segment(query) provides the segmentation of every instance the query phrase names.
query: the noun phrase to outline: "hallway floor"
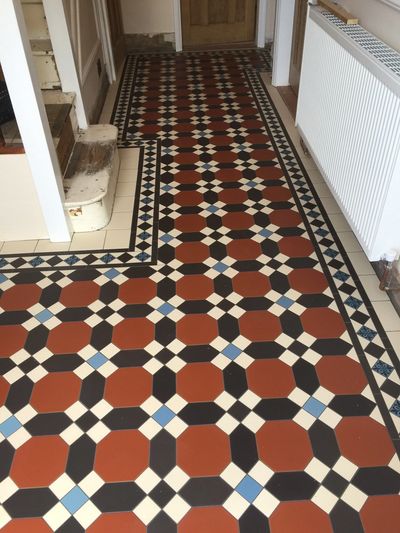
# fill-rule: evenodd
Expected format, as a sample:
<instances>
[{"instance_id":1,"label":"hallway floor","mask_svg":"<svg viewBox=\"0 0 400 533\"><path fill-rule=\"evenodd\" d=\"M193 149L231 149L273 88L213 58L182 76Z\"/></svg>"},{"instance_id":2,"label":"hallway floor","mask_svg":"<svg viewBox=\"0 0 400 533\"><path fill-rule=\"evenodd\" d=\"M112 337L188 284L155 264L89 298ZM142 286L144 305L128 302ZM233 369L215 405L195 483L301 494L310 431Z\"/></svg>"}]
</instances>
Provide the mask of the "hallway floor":
<instances>
[{"instance_id":1,"label":"hallway floor","mask_svg":"<svg viewBox=\"0 0 400 533\"><path fill-rule=\"evenodd\" d=\"M58 532L243 533L397 533L400 520L400 464L399 460L400 402L399 361L304 168L296 154L262 80L261 72L268 70L268 58L258 51L240 51L134 56L128 58L112 118L120 130L120 149L139 147L141 152L137 190L140 197L134 211L135 237L132 248L64 257L25 257L0 264L0 442L0 530L6 532Z\"/></svg>"}]
</instances>

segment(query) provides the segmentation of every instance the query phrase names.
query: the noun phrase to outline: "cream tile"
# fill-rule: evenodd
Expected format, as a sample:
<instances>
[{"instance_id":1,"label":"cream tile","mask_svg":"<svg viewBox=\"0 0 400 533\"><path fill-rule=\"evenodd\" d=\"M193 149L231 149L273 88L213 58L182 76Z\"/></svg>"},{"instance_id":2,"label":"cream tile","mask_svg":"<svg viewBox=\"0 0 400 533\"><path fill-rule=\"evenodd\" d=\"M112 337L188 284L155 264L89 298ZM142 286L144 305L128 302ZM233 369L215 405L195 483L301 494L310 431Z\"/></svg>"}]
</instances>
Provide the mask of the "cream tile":
<instances>
[{"instance_id":1,"label":"cream tile","mask_svg":"<svg viewBox=\"0 0 400 533\"><path fill-rule=\"evenodd\" d=\"M104 228L106 231L113 230L130 230L132 225L132 214L128 212L114 212L112 216L109 224Z\"/></svg>"},{"instance_id":2,"label":"cream tile","mask_svg":"<svg viewBox=\"0 0 400 533\"><path fill-rule=\"evenodd\" d=\"M314 183L314 186L318 195L321 199L322 200L325 198L332 198L332 195L328 186L323 182L319 183Z\"/></svg>"},{"instance_id":3,"label":"cream tile","mask_svg":"<svg viewBox=\"0 0 400 533\"><path fill-rule=\"evenodd\" d=\"M110 230L106 232L105 246L104 246L106 250L124 248L128 248L131 234L130 230Z\"/></svg>"},{"instance_id":4,"label":"cream tile","mask_svg":"<svg viewBox=\"0 0 400 533\"><path fill-rule=\"evenodd\" d=\"M70 251L89 250L95 250L104 248L104 244L106 233L103 229L100 231L87 232L79 233L75 233L71 242Z\"/></svg>"},{"instance_id":5,"label":"cream tile","mask_svg":"<svg viewBox=\"0 0 400 533\"><path fill-rule=\"evenodd\" d=\"M130 169L128 170L120 170L118 177L118 183L136 183L137 179L137 169Z\"/></svg>"},{"instance_id":6,"label":"cream tile","mask_svg":"<svg viewBox=\"0 0 400 533\"><path fill-rule=\"evenodd\" d=\"M396 331L400 332L400 318L390 301L383 301L379 302L374 302L374 307L385 331Z\"/></svg>"},{"instance_id":7,"label":"cream tile","mask_svg":"<svg viewBox=\"0 0 400 533\"><path fill-rule=\"evenodd\" d=\"M326 211L328 215L337 214L342 214L341 208L333 197L329 198L324 198L323 200L323 204Z\"/></svg>"},{"instance_id":8,"label":"cream tile","mask_svg":"<svg viewBox=\"0 0 400 533\"><path fill-rule=\"evenodd\" d=\"M34 252L38 242L37 240L30 240L26 241L12 241L4 242L1 250L2 254L13 254L32 253Z\"/></svg>"},{"instance_id":9,"label":"cream tile","mask_svg":"<svg viewBox=\"0 0 400 533\"><path fill-rule=\"evenodd\" d=\"M338 235L344 247L347 252L353 252L362 251L362 249L356 237L352 231L346 231L342 232L338 232Z\"/></svg>"},{"instance_id":10,"label":"cream tile","mask_svg":"<svg viewBox=\"0 0 400 533\"><path fill-rule=\"evenodd\" d=\"M364 275L376 275L370 263L364 253L365 252L348 252L348 256L351 261L356 272L359 276Z\"/></svg>"},{"instance_id":11,"label":"cream tile","mask_svg":"<svg viewBox=\"0 0 400 533\"><path fill-rule=\"evenodd\" d=\"M71 242L70 241L66 242L62 242L56 243L52 242L49 240L39 240L35 249L35 252L39 253L43 253L60 252L68 251L71 244Z\"/></svg>"},{"instance_id":12,"label":"cream tile","mask_svg":"<svg viewBox=\"0 0 400 533\"><path fill-rule=\"evenodd\" d=\"M133 197L134 195L134 191L135 187L132 183L120 182L121 183L117 183L116 192L116 197L121 196L129 196Z\"/></svg>"},{"instance_id":13,"label":"cream tile","mask_svg":"<svg viewBox=\"0 0 400 533\"><path fill-rule=\"evenodd\" d=\"M325 181L323 177L317 168L313 169L311 169L307 172L310 178L310 179L314 185L317 184L325 184Z\"/></svg>"},{"instance_id":14,"label":"cream tile","mask_svg":"<svg viewBox=\"0 0 400 533\"><path fill-rule=\"evenodd\" d=\"M119 151L121 163L121 170L133 169L137 169L139 165L140 149L120 149Z\"/></svg>"},{"instance_id":15,"label":"cream tile","mask_svg":"<svg viewBox=\"0 0 400 533\"><path fill-rule=\"evenodd\" d=\"M387 332L387 335L398 357L399 359L400 357L400 331L390 332L391 331Z\"/></svg>"},{"instance_id":16,"label":"cream tile","mask_svg":"<svg viewBox=\"0 0 400 533\"><path fill-rule=\"evenodd\" d=\"M0 252L2 248L2 247L4 243L5 242L0 241Z\"/></svg>"},{"instance_id":17,"label":"cream tile","mask_svg":"<svg viewBox=\"0 0 400 533\"><path fill-rule=\"evenodd\" d=\"M331 214L329 217L331 221L336 232L352 232L351 228L348 223L343 214Z\"/></svg>"},{"instance_id":18,"label":"cream tile","mask_svg":"<svg viewBox=\"0 0 400 533\"><path fill-rule=\"evenodd\" d=\"M366 275L359 276L360 280L363 285L366 292L371 302L384 301L388 301L389 299L387 292L379 289L379 282L378 277L374 274L375 275L370 275L364 276Z\"/></svg>"},{"instance_id":19,"label":"cream tile","mask_svg":"<svg viewBox=\"0 0 400 533\"><path fill-rule=\"evenodd\" d=\"M127 212L132 213L133 213L134 201L135 200L133 196L119 196L115 198L113 209L113 213Z\"/></svg>"}]
</instances>

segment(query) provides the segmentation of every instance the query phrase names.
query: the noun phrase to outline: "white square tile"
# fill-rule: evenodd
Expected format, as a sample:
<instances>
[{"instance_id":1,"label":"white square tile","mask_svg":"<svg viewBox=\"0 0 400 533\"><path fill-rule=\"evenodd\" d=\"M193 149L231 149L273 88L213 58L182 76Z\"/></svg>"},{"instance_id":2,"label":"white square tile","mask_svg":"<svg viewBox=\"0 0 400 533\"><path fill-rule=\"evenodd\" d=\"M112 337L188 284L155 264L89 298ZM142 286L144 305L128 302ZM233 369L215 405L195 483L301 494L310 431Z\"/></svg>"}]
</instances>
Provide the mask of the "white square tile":
<instances>
[{"instance_id":1,"label":"white square tile","mask_svg":"<svg viewBox=\"0 0 400 533\"><path fill-rule=\"evenodd\" d=\"M342 244L347 252L355 252L362 251L362 250L361 246L356 237L352 231L346 231L342 232L338 232L338 235L340 239Z\"/></svg>"},{"instance_id":2,"label":"white square tile","mask_svg":"<svg viewBox=\"0 0 400 533\"><path fill-rule=\"evenodd\" d=\"M32 253L34 252L38 242L37 240L29 240L25 241L21 240L22 241L12 241L4 242L1 250L2 254L15 254Z\"/></svg>"},{"instance_id":3,"label":"white square tile","mask_svg":"<svg viewBox=\"0 0 400 533\"><path fill-rule=\"evenodd\" d=\"M118 177L118 183L128 183L132 184L136 183L137 179L137 169L126 169L124 170L120 170Z\"/></svg>"},{"instance_id":4,"label":"white square tile","mask_svg":"<svg viewBox=\"0 0 400 533\"><path fill-rule=\"evenodd\" d=\"M73 236L70 247L70 251L89 250L94 250L103 249L106 235L106 231L95 231L93 232L89 232L75 233Z\"/></svg>"},{"instance_id":5,"label":"white square tile","mask_svg":"<svg viewBox=\"0 0 400 533\"><path fill-rule=\"evenodd\" d=\"M355 270L358 275L374 275L375 273L370 263L364 253L365 252L348 252L348 256L352 263Z\"/></svg>"},{"instance_id":6,"label":"white square tile","mask_svg":"<svg viewBox=\"0 0 400 533\"><path fill-rule=\"evenodd\" d=\"M123 230L107 230L106 235L104 246L104 250L118 249L122 248L123 249L128 248L130 240L131 234L130 230L127 229Z\"/></svg>"},{"instance_id":7,"label":"white square tile","mask_svg":"<svg viewBox=\"0 0 400 533\"><path fill-rule=\"evenodd\" d=\"M121 213L126 212L133 213L134 204L134 200L135 200L133 196L119 196L115 198L113 209L113 213Z\"/></svg>"},{"instance_id":8,"label":"white square tile","mask_svg":"<svg viewBox=\"0 0 400 533\"><path fill-rule=\"evenodd\" d=\"M373 275L365 275L359 276L361 282L371 302L384 301L388 301L389 299L387 292L379 289L379 282L378 278L375 274Z\"/></svg>"},{"instance_id":9,"label":"white square tile","mask_svg":"<svg viewBox=\"0 0 400 533\"><path fill-rule=\"evenodd\" d=\"M400 318L393 306L392 301L382 301L378 302L374 302L374 307L385 331L400 331Z\"/></svg>"},{"instance_id":10,"label":"white square tile","mask_svg":"<svg viewBox=\"0 0 400 533\"><path fill-rule=\"evenodd\" d=\"M39 240L35 249L35 253L50 253L63 252L68 251L71 244L71 241L65 242L55 243L48 240Z\"/></svg>"},{"instance_id":11,"label":"white square tile","mask_svg":"<svg viewBox=\"0 0 400 533\"><path fill-rule=\"evenodd\" d=\"M129 212L114 212L108 225L103 229L107 231L112 230L130 230L132 226L132 214Z\"/></svg>"},{"instance_id":12,"label":"white square tile","mask_svg":"<svg viewBox=\"0 0 400 533\"><path fill-rule=\"evenodd\" d=\"M135 193L135 186L133 183L119 182L118 184L117 182L116 193L116 197L121 196L129 196L133 197Z\"/></svg>"}]
</instances>

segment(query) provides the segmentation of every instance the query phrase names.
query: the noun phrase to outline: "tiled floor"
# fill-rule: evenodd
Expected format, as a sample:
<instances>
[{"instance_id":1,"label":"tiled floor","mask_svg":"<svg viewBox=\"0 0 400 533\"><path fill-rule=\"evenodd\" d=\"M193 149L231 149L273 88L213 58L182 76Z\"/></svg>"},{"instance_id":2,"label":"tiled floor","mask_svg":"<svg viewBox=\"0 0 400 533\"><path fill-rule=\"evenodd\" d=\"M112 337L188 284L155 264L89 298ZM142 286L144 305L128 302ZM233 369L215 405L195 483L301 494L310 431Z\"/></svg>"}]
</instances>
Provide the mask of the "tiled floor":
<instances>
[{"instance_id":1,"label":"tiled floor","mask_svg":"<svg viewBox=\"0 0 400 533\"><path fill-rule=\"evenodd\" d=\"M113 117L120 132L120 147L149 143L156 146L143 168L145 175L160 163L160 185L157 251L155 264L126 263L119 267L46 270L22 268L0 274L0 505L0 527L3 531L120 532L181 533L397 533L400 516L400 466L397 454L400 424L399 382L394 352L349 261L351 254L366 277L371 275L351 236L343 238L354 251L345 253L283 131L257 69L265 67L264 58L255 52L237 52L130 57ZM340 214L321 183L312 160L304 165L335 216ZM334 220L347 235L348 229L339 215Z\"/></svg>"},{"instance_id":2,"label":"tiled floor","mask_svg":"<svg viewBox=\"0 0 400 533\"><path fill-rule=\"evenodd\" d=\"M139 166L140 148L120 149L120 170L118 178L115 203L112 218L108 226L99 231L84 233L77 233L72 236L71 242L59 243L53 243L47 240L11 241L0 243L0 255L33 253L40 254L45 253L90 250L108 250L112 248L128 248L131 235L132 220L134 205L134 194Z\"/></svg>"}]
</instances>

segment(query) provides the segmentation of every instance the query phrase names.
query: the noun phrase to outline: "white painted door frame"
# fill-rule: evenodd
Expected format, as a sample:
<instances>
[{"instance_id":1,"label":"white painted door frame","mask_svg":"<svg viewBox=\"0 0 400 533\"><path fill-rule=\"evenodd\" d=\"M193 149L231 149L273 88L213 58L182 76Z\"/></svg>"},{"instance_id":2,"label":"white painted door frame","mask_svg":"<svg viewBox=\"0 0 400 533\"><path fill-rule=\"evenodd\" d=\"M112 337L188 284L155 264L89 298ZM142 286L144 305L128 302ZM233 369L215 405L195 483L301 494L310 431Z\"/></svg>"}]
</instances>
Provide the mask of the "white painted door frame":
<instances>
[{"instance_id":1,"label":"white painted door frame","mask_svg":"<svg viewBox=\"0 0 400 533\"><path fill-rule=\"evenodd\" d=\"M25 151L28 160L43 216L50 240L54 242L70 241L72 229L64 211L64 195L62 175L50 129L34 64L29 40L20 0L1 0L0 32L0 60L6 80Z\"/></svg>"},{"instance_id":2,"label":"white painted door frame","mask_svg":"<svg viewBox=\"0 0 400 533\"><path fill-rule=\"evenodd\" d=\"M272 85L277 86L285 86L289 85L289 81L293 33L293 29L295 10L295 0L277 0L273 52Z\"/></svg>"},{"instance_id":3,"label":"white painted door frame","mask_svg":"<svg viewBox=\"0 0 400 533\"><path fill-rule=\"evenodd\" d=\"M266 34L266 24L267 4L268 0L258 0L257 19L256 27L257 31L256 40L257 47L262 48L265 46ZM181 11L180 0L173 0L174 16L175 44L176 52L180 52L183 50L182 29Z\"/></svg>"}]
</instances>

